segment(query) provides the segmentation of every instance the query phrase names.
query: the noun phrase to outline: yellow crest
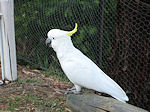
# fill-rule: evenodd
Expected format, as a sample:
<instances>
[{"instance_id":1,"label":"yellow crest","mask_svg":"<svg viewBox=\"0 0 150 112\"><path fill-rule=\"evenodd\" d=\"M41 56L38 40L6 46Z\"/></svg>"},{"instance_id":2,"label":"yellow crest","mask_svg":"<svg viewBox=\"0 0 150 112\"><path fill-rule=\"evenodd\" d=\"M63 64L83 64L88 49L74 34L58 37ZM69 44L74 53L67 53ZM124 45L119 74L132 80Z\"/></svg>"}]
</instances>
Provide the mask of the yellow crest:
<instances>
[{"instance_id":1,"label":"yellow crest","mask_svg":"<svg viewBox=\"0 0 150 112\"><path fill-rule=\"evenodd\" d=\"M71 32L70 30L67 34L66 32L66 35L71 36L76 32L77 32L77 27L78 27L77 23L75 23L75 27Z\"/></svg>"}]
</instances>

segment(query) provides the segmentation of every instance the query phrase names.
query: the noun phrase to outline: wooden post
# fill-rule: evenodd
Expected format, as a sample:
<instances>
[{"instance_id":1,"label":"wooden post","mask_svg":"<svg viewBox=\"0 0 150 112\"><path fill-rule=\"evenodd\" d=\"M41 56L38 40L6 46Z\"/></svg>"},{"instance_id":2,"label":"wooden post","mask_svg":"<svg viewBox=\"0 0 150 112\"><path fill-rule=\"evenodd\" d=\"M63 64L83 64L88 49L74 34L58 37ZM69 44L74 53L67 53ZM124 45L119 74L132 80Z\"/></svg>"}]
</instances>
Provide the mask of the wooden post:
<instances>
[{"instance_id":1,"label":"wooden post","mask_svg":"<svg viewBox=\"0 0 150 112\"><path fill-rule=\"evenodd\" d=\"M1 30L0 28L1 32L1 62L2 68L3 80L5 79L11 81L13 81L17 79L17 72L16 55L16 49L15 40L14 23L14 0L0 0L0 12L2 16L1 17L0 22Z\"/></svg>"},{"instance_id":2,"label":"wooden post","mask_svg":"<svg viewBox=\"0 0 150 112\"><path fill-rule=\"evenodd\" d=\"M109 97L100 96L95 94L76 94L78 95L73 94L69 94L68 96L67 94L67 103L69 107L74 111L72 112L148 112L148 111L138 107L131 105L130 104L121 102L113 98Z\"/></svg>"}]
</instances>

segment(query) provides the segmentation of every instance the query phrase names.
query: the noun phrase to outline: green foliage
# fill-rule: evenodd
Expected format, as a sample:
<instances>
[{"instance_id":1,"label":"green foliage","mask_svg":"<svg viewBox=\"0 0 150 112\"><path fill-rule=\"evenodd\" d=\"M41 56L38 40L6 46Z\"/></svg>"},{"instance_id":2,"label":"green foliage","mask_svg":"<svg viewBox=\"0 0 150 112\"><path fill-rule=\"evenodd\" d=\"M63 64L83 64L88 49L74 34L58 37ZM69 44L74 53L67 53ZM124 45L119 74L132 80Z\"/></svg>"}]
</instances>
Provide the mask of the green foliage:
<instances>
[{"instance_id":1,"label":"green foliage","mask_svg":"<svg viewBox=\"0 0 150 112\"><path fill-rule=\"evenodd\" d=\"M108 55L111 51L111 42L110 38L114 38L112 36L114 32L110 31L114 29L113 21L113 17L111 18L106 18L114 13L115 13L117 0L106 0L106 4L104 8L104 19L106 19L103 25L103 32L101 29L101 20L102 22L101 13L102 13L100 5L100 0L25 0L27 1L21 0L15 0L15 28L16 32L17 50L18 57L22 57L23 59L27 60L33 64L37 65L41 68L47 69L54 73L63 74L63 72L61 71L59 63L53 50L45 45L45 41L47 37L47 33L50 29L55 28L66 30L72 30L74 26L74 22L79 24L78 33L74 35L73 40L74 45L78 48L91 59L96 62L95 60L99 61L101 60L97 57L101 54L100 47L103 47L104 53L103 55ZM102 45L99 45L100 41L104 41ZM103 35L104 39L101 39L101 35ZM109 4L111 4L111 10L110 8ZM108 27L112 27L109 30ZM97 52L94 50L97 49Z\"/></svg>"},{"instance_id":2,"label":"green foliage","mask_svg":"<svg viewBox=\"0 0 150 112\"><path fill-rule=\"evenodd\" d=\"M116 22L117 10L117 2L119 1L115 0L105 0L104 14L104 18L103 33L103 37L104 37L102 45L103 49L103 57L107 57L108 57L110 53L111 53L113 40L115 39ZM102 68L106 68L107 66L107 60L104 59L106 58L103 58Z\"/></svg>"}]
</instances>

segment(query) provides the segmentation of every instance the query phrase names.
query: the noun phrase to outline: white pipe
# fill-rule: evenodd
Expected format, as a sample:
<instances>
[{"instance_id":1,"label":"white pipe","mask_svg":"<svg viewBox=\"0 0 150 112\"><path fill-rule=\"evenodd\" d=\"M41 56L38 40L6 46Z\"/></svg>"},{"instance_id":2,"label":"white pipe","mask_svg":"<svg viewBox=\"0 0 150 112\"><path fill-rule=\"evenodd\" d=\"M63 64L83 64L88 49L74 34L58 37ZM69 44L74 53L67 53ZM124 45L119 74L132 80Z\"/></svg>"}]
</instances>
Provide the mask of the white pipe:
<instances>
[{"instance_id":1,"label":"white pipe","mask_svg":"<svg viewBox=\"0 0 150 112\"><path fill-rule=\"evenodd\" d=\"M2 14L0 12L0 50L1 64L2 76L2 80L6 79L5 78L4 71L4 61L3 58L4 60L3 55L3 45L2 38L2 34L1 30L2 32L1 27L1 20ZM0 85L3 84L3 81L0 81Z\"/></svg>"},{"instance_id":2,"label":"white pipe","mask_svg":"<svg viewBox=\"0 0 150 112\"><path fill-rule=\"evenodd\" d=\"M3 75L5 79L6 81L6 79L10 81L15 81L17 78L17 69L16 52L15 36L14 27L14 0L0 0L0 10L2 14L1 21L1 29L2 41L3 45L2 43L3 48L1 49L3 49L2 54L3 52L3 59L4 65L3 63L4 71L4 75Z\"/></svg>"}]
</instances>

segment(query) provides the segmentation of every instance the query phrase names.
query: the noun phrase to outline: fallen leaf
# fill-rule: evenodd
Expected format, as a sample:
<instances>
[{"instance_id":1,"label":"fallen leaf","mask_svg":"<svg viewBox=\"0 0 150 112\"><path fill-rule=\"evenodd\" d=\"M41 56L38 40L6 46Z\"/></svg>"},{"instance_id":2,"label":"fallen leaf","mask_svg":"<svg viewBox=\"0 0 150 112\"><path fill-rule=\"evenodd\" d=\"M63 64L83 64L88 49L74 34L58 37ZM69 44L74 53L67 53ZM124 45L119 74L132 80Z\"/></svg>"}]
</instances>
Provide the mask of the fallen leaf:
<instances>
[{"instance_id":1,"label":"fallen leaf","mask_svg":"<svg viewBox=\"0 0 150 112\"><path fill-rule=\"evenodd\" d=\"M41 71L36 69L30 71L33 72L41 73Z\"/></svg>"},{"instance_id":2,"label":"fallen leaf","mask_svg":"<svg viewBox=\"0 0 150 112\"><path fill-rule=\"evenodd\" d=\"M65 110L71 112L72 112L69 108L65 107Z\"/></svg>"}]
</instances>

